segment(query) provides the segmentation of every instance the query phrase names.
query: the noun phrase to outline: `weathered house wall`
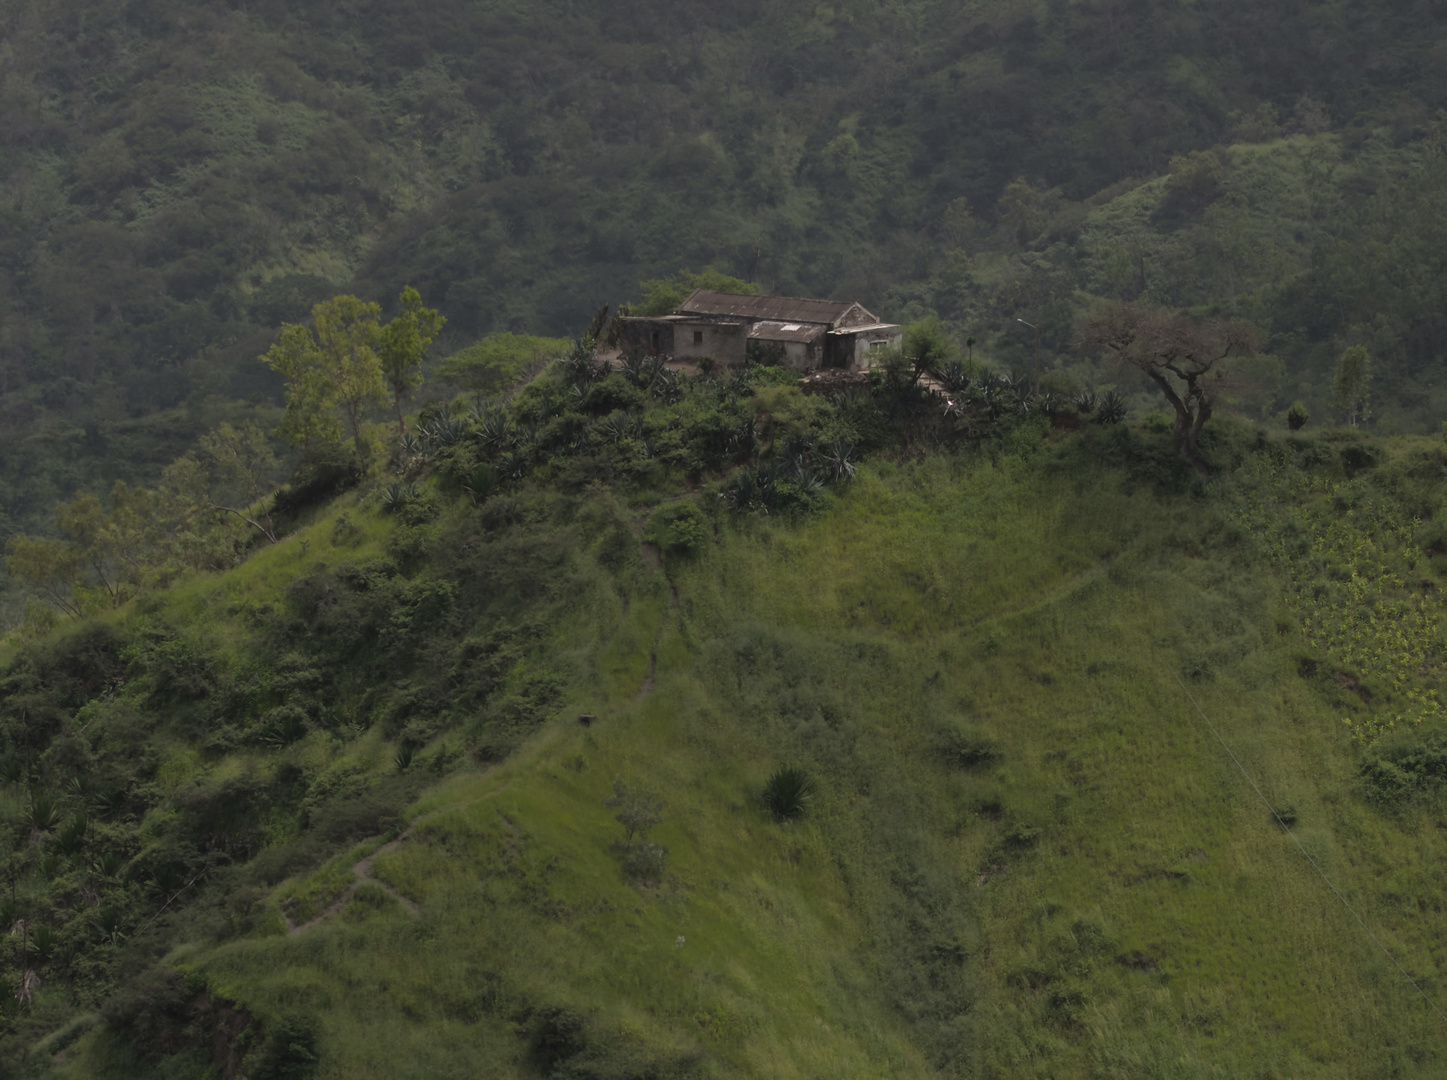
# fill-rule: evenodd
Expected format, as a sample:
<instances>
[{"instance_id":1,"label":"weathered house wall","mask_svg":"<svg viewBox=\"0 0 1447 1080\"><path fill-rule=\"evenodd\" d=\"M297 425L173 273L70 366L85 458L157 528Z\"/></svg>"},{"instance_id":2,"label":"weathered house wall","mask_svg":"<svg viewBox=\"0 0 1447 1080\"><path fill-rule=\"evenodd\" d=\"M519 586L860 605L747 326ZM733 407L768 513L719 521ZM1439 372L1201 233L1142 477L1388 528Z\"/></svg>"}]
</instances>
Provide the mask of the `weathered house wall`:
<instances>
[{"instance_id":1,"label":"weathered house wall","mask_svg":"<svg viewBox=\"0 0 1447 1080\"><path fill-rule=\"evenodd\" d=\"M833 331L828 336L828 345L824 367L858 371L869 370L880 353L892 347L899 347L902 342L902 332L900 327L892 325L870 324L853 330Z\"/></svg>"},{"instance_id":2,"label":"weathered house wall","mask_svg":"<svg viewBox=\"0 0 1447 1080\"><path fill-rule=\"evenodd\" d=\"M746 362L747 326L741 322L681 321L675 323L673 357L682 360L695 360L710 357L723 365L742 365Z\"/></svg>"},{"instance_id":3,"label":"weathered house wall","mask_svg":"<svg viewBox=\"0 0 1447 1080\"><path fill-rule=\"evenodd\" d=\"M639 353L646 355L670 355L674 353L675 345L674 322L669 319L657 319L641 317L630 317L619 320L618 345L624 355Z\"/></svg>"},{"instance_id":4,"label":"weathered house wall","mask_svg":"<svg viewBox=\"0 0 1447 1080\"><path fill-rule=\"evenodd\" d=\"M708 357L723 365L740 366L747 362L750 345L772 352L788 367L802 372L828 368L866 371L881 350L900 343L900 327L880 322L858 303L785 297L722 294L696 290L673 314L659 317L637 317L620 319L619 344L623 352L671 356L679 360L697 361Z\"/></svg>"}]
</instances>

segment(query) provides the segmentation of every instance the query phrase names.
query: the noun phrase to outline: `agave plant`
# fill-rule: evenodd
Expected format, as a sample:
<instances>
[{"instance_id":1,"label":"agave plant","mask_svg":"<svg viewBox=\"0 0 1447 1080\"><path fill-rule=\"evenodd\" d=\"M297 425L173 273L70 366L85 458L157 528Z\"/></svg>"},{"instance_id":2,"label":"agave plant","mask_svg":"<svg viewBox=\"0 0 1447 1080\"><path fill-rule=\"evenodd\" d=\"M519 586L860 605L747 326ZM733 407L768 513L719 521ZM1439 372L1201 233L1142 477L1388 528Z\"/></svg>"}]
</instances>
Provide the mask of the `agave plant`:
<instances>
[{"instance_id":1,"label":"agave plant","mask_svg":"<svg viewBox=\"0 0 1447 1080\"><path fill-rule=\"evenodd\" d=\"M485 446L492 447L506 444L512 437L510 422L505 410L494 408L481 413L473 422L475 426L474 435Z\"/></svg>"},{"instance_id":2,"label":"agave plant","mask_svg":"<svg viewBox=\"0 0 1447 1080\"><path fill-rule=\"evenodd\" d=\"M1076 395L1074 402L1077 412L1083 415L1088 415L1096 411L1098 404L1098 399L1093 391L1087 390Z\"/></svg>"},{"instance_id":3,"label":"agave plant","mask_svg":"<svg viewBox=\"0 0 1447 1080\"><path fill-rule=\"evenodd\" d=\"M106 851L99 855L92 864L92 870L99 877L109 880L118 877L124 865L124 859L116 851Z\"/></svg>"},{"instance_id":4,"label":"agave plant","mask_svg":"<svg viewBox=\"0 0 1447 1080\"><path fill-rule=\"evenodd\" d=\"M575 383L590 384L606 373L596 359L596 342L585 337L576 340L569 352L560 362L566 377Z\"/></svg>"},{"instance_id":5,"label":"agave plant","mask_svg":"<svg viewBox=\"0 0 1447 1080\"><path fill-rule=\"evenodd\" d=\"M826 480L824 476L806 467L801 463L796 463L791 475L790 480L800 494L807 498L812 498L820 494L826 486Z\"/></svg>"},{"instance_id":6,"label":"agave plant","mask_svg":"<svg viewBox=\"0 0 1447 1080\"><path fill-rule=\"evenodd\" d=\"M56 945L56 938L52 930L45 926L39 926L30 931L29 938L29 947L39 962L43 964L48 960Z\"/></svg>"},{"instance_id":7,"label":"agave plant","mask_svg":"<svg viewBox=\"0 0 1447 1080\"><path fill-rule=\"evenodd\" d=\"M88 822L85 814L81 813L72 817L57 833L55 839L55 849L61 853L68 856L76 853L81 847L84 841L88 826Z\"/></svg>"},{"instance_id":8,"label":"agave plant","mask_svg":"<svg viewBox=\"0 0 1447 1080\"><path fill-rule=\"evenodd\" d=\"M103 819L110 820L120 813L126 802L127 796L124 789L112 786L101 791L93 799L94 808Z\"/></svg>"},{"instance_id":9,"label":"agave plant","mask_svg":"<svg viewBox=\"0 0 1447 1080\"><path fill-rule=\"evenodd\" d=\"M607 442L616 443L640 437L643 431L642 418L636 412L628 411L611 415L599 425L599 432Z\"/></svg>"},{"instance_id":10,"label":"agave plant","mask_svg":"<svg viewBox=\"0 0 1447 1080\"><path fill-rule=\"evenodd\" d=\"M622 373L629 382L638 387L648 389L663 369L661 357L650 357L640 352L634 352L622 358Z\"/></svg>"},{"instance_id":11,"label":"agave plant","mask_svg":"<svg viewBox=\"0 0 1447 1080\"><path fill-rule=\"evenodd\" d=\"M405 772L413 763L415 755L415 748L409 743L403 743L392 760L397 772Z\"/></svg>"},{"instance_id":12,"label":"agave plant","mask_svg":"<svg viewBox=\"0 0 1447 1080\"><path fill-rule=\"evenodd\" d=\"M95 926L101 937L113 944L117 944L125 936L122 931L122 915L119 909L113 905L97 910L95 917Z\"/></svg>"},{"instance_id":13,"label":"agave plant","mask_svg":"<svg viewBox=\"0 0 1447 1080\"><path fill-rule=\"evenodd\" d=\"M846 481L854 477L856 470L856 447L851 443L844 440L836 440L822 446L821 451L824 468L834 482Z\"/></svg>"},{"instance_id":14,"label":"agave plant","mask_svg":"<svg viewBox=\"0 0 1447 1080\"><path fill-rule=\"evenodd\" d=\"M470 474L467 480L463 484L463 489L473 504L478 505L485 501L496 489L499 483L498 473L488 465L478 465Z\"/></svg>"},{"instance_id":15,"label":"agave plant","mask_svg":"<svg viewBox=\"0 0 1447 1080\"><path fill-rule=\"evenodd\" d=\"M49 831L59 824L61 817L60 810L47 795L40 793L33 793L30 800L29 809L29 817L30 823L36 832L44 833Z\"/></svg>"},{"instance_id":16,"label":"agave plant","mask_svg":"<svg viewBox=\"0 0 1447 1080\"><path fill-rule=\"evenodd\" d=\"M753 419L745 419L729 437L727 445L727 452L733 457L751 456L758 448L760 440L760 434Z\"/></svg>"},{"instance_id":17,"label":"agave plant","mask_svg":"<svg viewBox=\"0 0 1447 1080\"><path fill-rule=\"evenodd\" d=\"M777 769L765 784L762 794L762 800L766 809L779 821L794 819L803 814L814 793L814 785L807 773L798 767L787 766Z\"/></svg>"},{"instance_id":18,"label":"agave plant","mask_svg":"<svg viewBox=\"0 0 1447 1080\"><path fill-rule=\"evenodd\" d=\"M667 370L660 367L656 376L651 384L650 391L653 397L660 402L666 404L671 404L680 400L683 394L683 385L680 375L676 372Z\"/></svg>"},{"instance_id":19,"label":"agave plant","mask_svg":"<svg viewBox=\"0 0 1447 1080\"><path fill-rule=\"evenodd\" d=\"M397 513L419 497L418 489L415 483L402 484L394 482L386 487L381 494L381 501L383 509L391 513Z\"/></svg>"},{"instance_id":20,"label":"agave plant","mask_svg":"<svg viewBox=\"0 0 1447 1080\"><path fill-rule=\"evenodd\" d=\"M427 425L422 432L422 436L428 445L435 448L449 446L455 443L465 435L467 430L464 421L450 417L440 417Z\"/></svg>"},{"instance_id":21,"label":"agave plant","mask_svg":"<svg viewBox=\"0 0 1447 1080\"><path fill-rule=\"evenodd\" d=\"M945 390L951 394L963 394L969 389L973 381L969 368L964 364L958 361L952 361L943 366L938 375L939 381Z\"/></svg>"},{"instance_id":22,"label":"agave plant","mask_svg":"<svg viewBox=\"0 0 1447 1080\"><path fill-rule=\"evenodd\" d=\"M761 502L758 482L754 470L744 469L735 474L720 492L720 496L732 511L739 513L748 512L759 507Z\"/></svg>"},{"instance_id":23,"label":"agave plant","mask_svg":"<svg viewBox=\"0 0 1447 1080\"><path fill-rule=\"evenodd\" d=\"M1096 411L1095 422L1105 425L1111 425L1122 422L1128 414L1128 407L1124 398L1112 390L1106 394L1100 401Z\"/></svg>"}]
</instances>

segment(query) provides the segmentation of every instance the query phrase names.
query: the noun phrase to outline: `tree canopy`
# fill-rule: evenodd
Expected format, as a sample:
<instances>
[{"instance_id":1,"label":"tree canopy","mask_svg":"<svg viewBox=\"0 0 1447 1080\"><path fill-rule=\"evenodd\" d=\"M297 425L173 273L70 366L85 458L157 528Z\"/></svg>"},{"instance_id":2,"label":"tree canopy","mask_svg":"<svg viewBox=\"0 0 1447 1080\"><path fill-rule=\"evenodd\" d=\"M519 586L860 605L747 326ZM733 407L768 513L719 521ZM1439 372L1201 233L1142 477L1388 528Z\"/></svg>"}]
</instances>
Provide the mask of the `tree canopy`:
<instances>
[{"instance_id":1,"label":"tree canopy","mask_svg":"<svg viewBox=\"0 0 1447 1080\"><path fill-rule=\"evenodd\" d=\"M1247 355L1258 347L1257 335L1250 327L1233 321L1193 318L1185 314L1128 303L1117 303L1083 323L1079 340L1085 349L1107 351L1119 364L1140 371L1160 390L1175 412L1173 430L1178 447L1200 474L1208 471L1199 448L1199 434L1214 411L1227 375L1223 363L1229 357Z\"/></svg>"}]
</instances>

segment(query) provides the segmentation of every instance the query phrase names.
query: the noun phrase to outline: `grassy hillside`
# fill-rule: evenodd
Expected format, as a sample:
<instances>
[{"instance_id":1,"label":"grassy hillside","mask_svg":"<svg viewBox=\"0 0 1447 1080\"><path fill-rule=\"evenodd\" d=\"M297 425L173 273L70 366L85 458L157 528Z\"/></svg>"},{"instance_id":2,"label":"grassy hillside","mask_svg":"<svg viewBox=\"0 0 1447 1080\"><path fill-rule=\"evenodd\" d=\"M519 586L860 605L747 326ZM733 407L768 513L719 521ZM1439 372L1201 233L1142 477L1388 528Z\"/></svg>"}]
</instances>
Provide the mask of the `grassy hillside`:
<instances>
[{"instance_id":1,"label":"grassy hillside","mask_svg":"<svg viewBox=\"0 0 1447 1080\"><path fill-rule=\"evenodd\" d=\"M710 493L689 551L659 533L691 496L669 484L506 487L480 502L425 491L403 512L384 510L384 485L343 496L308 526L230 573L204 577L52 641L11 642L5 670L6 815L14 909L27 927L4 954L6 986L35 970L42 983L25 1006L7 998L4 1068L13 1076L1088 1076L1429 1076L1441 1070L1447 1030L1296 850L1191 706L1188 689L1293 832L1398 961L1439 997L1441 725L1429 701L1440 676L1439 445L1334 436L1273 441L1224 427L1209 448L1219 477L1204 489L1182 481L1161 432L1128 426L1059 434L1033 422L957 450L874 459L812 515L732 514ZM772 817L760 795L781 765L805 770L815 793L797 818ZM617 817L642 809L643 830L631 838ZM52 800L54 821L36 821L36 801Z\"/></svg>"}]
</instances>

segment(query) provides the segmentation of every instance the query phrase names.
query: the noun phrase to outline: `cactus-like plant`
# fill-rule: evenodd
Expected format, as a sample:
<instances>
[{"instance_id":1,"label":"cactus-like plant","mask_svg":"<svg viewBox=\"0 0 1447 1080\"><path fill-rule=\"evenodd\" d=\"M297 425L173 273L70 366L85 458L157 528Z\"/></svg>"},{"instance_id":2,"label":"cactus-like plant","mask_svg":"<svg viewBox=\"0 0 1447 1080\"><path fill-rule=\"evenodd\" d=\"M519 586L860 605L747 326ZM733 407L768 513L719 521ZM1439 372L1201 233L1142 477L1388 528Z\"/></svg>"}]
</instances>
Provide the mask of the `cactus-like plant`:
<instances>
[{"instance_id":1,"label":"cactus-like plant","mask_svg":"<svg viewBox=\"0 0 1447 1080\"><path fill-rule=\"evenodd\" d=\"M801 768L786 766L775 771L763 787L762 800L766 809L779 821L789 820L802 816L814 793L814 782Z\"/></svg>"}]
</instances>

